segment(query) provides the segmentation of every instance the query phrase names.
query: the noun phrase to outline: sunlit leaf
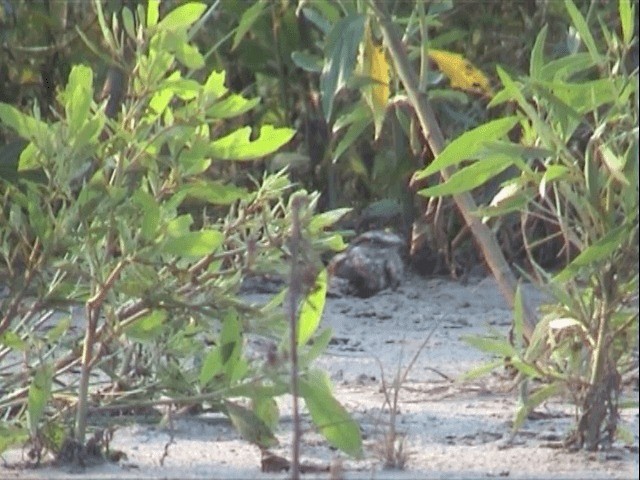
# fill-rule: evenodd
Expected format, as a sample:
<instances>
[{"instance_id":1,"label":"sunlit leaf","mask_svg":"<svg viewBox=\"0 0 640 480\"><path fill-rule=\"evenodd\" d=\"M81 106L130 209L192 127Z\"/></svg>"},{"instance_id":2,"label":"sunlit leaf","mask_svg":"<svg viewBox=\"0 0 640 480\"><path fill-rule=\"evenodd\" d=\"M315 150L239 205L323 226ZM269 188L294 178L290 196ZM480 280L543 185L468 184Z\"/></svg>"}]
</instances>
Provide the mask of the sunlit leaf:
<instances>
[{"instance_id":1,"label":"sunlit leaf","mask_svg":"<svg viewBox=\"0 0 640 480\"><path fill-rule=\"evenodd\" d=\"M252 160L273 153L285 144L290 141L296 131L288 128L276 128L270 125L265 125L260 128L259 136L254 140L250 139L251 131L251 127L242 127L228 135L212 142L210 146L210 155L221 160Z\"/></svg>"},{"instance_id":2,"label":"sunlit leaf","mask_svg":"<svg viewBox=\"0 0 640 480\"><path fill-rule=\"evenodd\" d=\"M199 257L207 255L218 249L222 244L224 240L224 235L218 230L204 230L187 232L175 237L170 237L162 244L161 249L163 253L185 257Z\"/></svg>"},{"instance_id":3,"label":"sunlit leaf","mask_svg":"<svg viewBox=\"0 0 640 480\"><path fill-rule=\"evenodd\" d=\"M171 30L186 29L198 20L204 12L207 4L194 2L189 2L178 7L168 13L157 25L158 29L163 30ZM150 18L148 14L148 20Z\"/></svg>"},{"instance_id":4,"label":"sunlit leaf","mask_svg":"<svg viewBox=\"0 0 640 480\"><path fill-rule=\"evenodd\" d=\"M313 288L303 301L302 305L300 309L298 327L297 332L298 344L303 345L307 343L319 326L323 311L326 297L327 285L327 272L324 268L318 275Z\"/></svg>"},{"instance_id":5,"label":"sunlit leaf","mask_svg":"<svg viewBox=\"0 0 640 480\"><path fill-rule=\"evenodd\" d=\"M447 51L430 49L428 52L429 58L433 60L437 65L438 69L449 78L451 87L460 89L471 92L484 94L490 97L494 95L489 80L486 75L469 61L465 59L463 55Z\"/></svg>"},{"instance_id":6,"label":"sunlit leaf","mask_svg":"<svg viewBox=\"0 0 640 480\"><path fill-rule=\"evenodd\" d=\"M362 87L361 88L363 95L373 114L375 129L375 140L379 137L384 120L387 105L390 95L390 77L389 73L390 67L387 61L386 55L384 47L375 43L369 25L366 26L360 58L360 71L365 78L371 79L371 83Z\"/></svg>"},{"instance_id":7,"label":"sunlit leaf","mask_svg":"<svg viewBox=\"0 0 640 480\"><path fill-rule=\"evenodd\" d=\"M331 445L354 457L362 457L362 441L358 424L352 419L346 409L333 397L329 380L324 372L314 370L300 378L300 391L313 421L316 426Z\"/></svg>"}]
</instances>

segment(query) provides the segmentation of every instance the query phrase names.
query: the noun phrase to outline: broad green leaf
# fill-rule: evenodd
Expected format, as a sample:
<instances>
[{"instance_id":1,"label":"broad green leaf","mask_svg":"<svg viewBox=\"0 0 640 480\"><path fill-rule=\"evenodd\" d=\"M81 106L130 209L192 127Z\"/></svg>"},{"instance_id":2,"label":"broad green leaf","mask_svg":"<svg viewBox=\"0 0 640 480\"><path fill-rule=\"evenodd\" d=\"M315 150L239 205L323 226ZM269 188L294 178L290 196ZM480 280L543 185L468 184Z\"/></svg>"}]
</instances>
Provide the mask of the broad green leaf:
<instances>
[{"instance_id":1,"label":"broad green leaf","mask_svg":"<svg viewBox=\"0 0 640 480\"><path fill-rule=\"evenodd\" d=\"M213 118L220 119L226 119L236 117L243 114L252 109L260 103L260 98L247 99L239 95L233 94L222 100L217 102L207 109L207 115Z\"/></svg>"},{"instance_id":2,"label":"broad green leaf","mask_svg":"<svg viewBox=\"0 0 640 480\"><path fill-rule=\"evenodd\" d=\"M601 61L601 57L599 53L594 39L584 17L582 15L572 0L565 0L565 6L574 26L579 34L594 62L598 65Z\"/></svg>"},{"instance_id":3,"label":"broad green leaf","mask_svg":"<svg viewBox=\"0 0 640 480\"><path fill-rule=\"evenodd\" d=\"M175 237L169 237L162 245L160 250L164 253L184 257L199 257L207 255L218 249L224 241L224 236L220 231L214 230L202 230L198 231L187 232Z\"/></svg>"},{"instance_id":4,"label":"broad green leaf","mask_svg":"<svg viewBox=\"0 0 640 480\"><path fill-rule=\"evenodd\" d=\"M231 51L235 50L248 31L251 29L255 22L260 16L267 5L267 3L263 0L258 0L246 10L245 10L240 19L232 44Z\"/></svg>"},{"instance_id":5,"label":"broad green leaf","mask_svg":"<svg viewBox=\"0 0 640 480\"><path fill-rule=\"evenodd\" d=\"M626 225L621 225L611 231L584 250L568 265L559 273L553 279L554 282L565 282L572 279L584 267L593 266L613 253L621 245L623 240L630 234Z\"/></svg>"},{"instance_id":6,"label":"broad green leaf","mask_svg":"<svg viewBox=\"0 0 640 480\"><path fill-rule=\"evenodd\" d=\"M190 44L185 41L179 44L175 50L173 51L177 60L188 69L195 70L202 68L205 64L205 59L196 46Z\"/></svg>"},{"instance_id":7,"label":"broad green leaf","mask_svg":"<svg viewBox=\"0 0 640 480\"><path fill-rule=\"evenodd\" d=\"M320 91L322 98L322 106L325 117L328 123L332 116L335 95L345 86L353 73L360 44L364 32L365 16L359 14L348 16L338 21L331 30L326 41L325 50L325 62L320 79Z\"/></svg>"},{"instance_id":8,"label":"broad green leaf","mask_svg":"<svg viewBox=\"0 0 640 480\"><path fill-rule=\"evenodd\" d=\"M278 441L271 430L266 423L262 420L252 411L235 403L225 400L224 404L226 408L227 414L231 422L242 437L247 441L264 449L270 448L278 445Z\"/></svg>"},{"instance_id":9,"label":"broad green leaf","mask_svg":"<svg viewBox=\"0 0 640 480\"><path fill-rule=\"evenodd\" d=\"M298 345L303 345L307 343L319 326L323 311L326 298L327 284L327 272L324 268L318 275L315 281L314 287L304 300L300 309L297 333Z\"/></svg>"},{"instance_id":10,"label":"broad green leaf","mask_svg":"<svg viewBox=\"0 0 640 480\"><path fill-rule=\"evenodd\" d=\"M260 128L259 136L254 140L250 140L251 127L242 127L228 135L212 142L210 148L210 155L221 160L234 160L238 161L251 160L273 153L285 144L290 141L296 131L288 128L275 128L270 125L265 125Z\"/></svg>"},{"instance_id":11,"label":"broad green leaf","mask_svg":"<svg viewBox=\"0 0 640 480\"><path fill-rule=\"evenodd\" d=\"M67 123L72 132L80 130L80 129L89 116L91 104L93 97L93 72L89 67L82 65L75 65L70 72L68 81L64 95L64 99Z\"/></svg>"},{"instance_id":12,"label":"broad green leaf","mask_svg":"<svg viewBox=\"0 0 640 480\"><path fill-rule=\"evenodd\" d=\"M0 103L0 121L6 126L12 129L21 137L25 139L31 140L35 139L37 135L46 132L48 128L47 124L33 117L33 116L24 114L14 107L8 104Z\"/></svg>"},{"instance_id":13,"label":"broad green leaf","mask_svg":"<svg viewBox=\"0 0 640 480\"><path fill-rule=\"evenodd\" d=\"M533 79L541 79L542 70L544 66L544 49L547 37L548 25L545 25L538 34L531 53L530 62L530 77Z\"/></svg>"},{"instance_id":14,"label":"broad green leaf","mask_svg":"<svg viewBox=\"0 0 640 480\"><path fill-rule=\"evenodd\" d=\"M471 190L483 184L493 178L513 164L513 158L501 155L485 158L474 163L456 172L445 182L419 191L418 194L428 197L454 195Z\"/></svg>"},{"instance_id":15,"label":"broad green leaf","mask_svg":"<svg viewBox=\"0 0 640 480\"><path fill-rule=\"evenodd\" d=\"M474 158L474 155L484 148L484 143L492 140L496 140L507 134L519 121L518 117L514 116L510 116L492 121L479 126L463 134L451 142L435 160L426 168L416 173L416 179L424 178L450 166L456 165L460 162Z\"/></svg>"},{"instance_id":16,"label":"broad green leaf","mask_svg":"<svg viewBox=\"0 0 640 480\"><path fill-rule=\"evenodd\" d=\"M35 436L46 405L50 398L54 371L52 365L42 365L35 370L28 392L27 423L32 436Z\"/></svg>"},{"instance_id":17,"label":"broad green leaf","mask_svg":"<svg viewBox=\"0 0 640 480\"><path fill-rule=\"evenodd\" d=\"M203 86L203 93L211 98L207 101L217 100L225 94L229 90L224 86L226 75L225 70L219 72L215 71L212 71Z\"/></svg>"},{"instance_id":18,"label":"broad green leaf","mask_svg":"<svg viewBox=\"0 0 640 480\"><path fill-rule=\"evenodd\" d=\"M325 372L314 370L300 378L300 391L314 423L323 435L332 446L341 450L349 455L357 458L362 456L362 441L358 424L352 419L346 410L334 397L331 392L331 385Z\"/></svg>"},{"instance_id":19,"label":"broad green leaf","mask_svg":"<svg viewBox=\"0 0 640 480\"><path fill-rule=\"evenodd\" d=\"M339 15L336 18L327 20L327 18L313 8L303 7L302 12L305 18L311 22L314 25L326 36L330 33L332 24L338 21ZM316 1L316 5L318 4Z\"/></svg>"},{"instance_id":20,"label":"broad green leaf","mask_svg":"<svg viewBox=\"0 0 640 480\"><path fill-rule=\"evenodd\" d=\"M517 356L517 352L513 346L505 339L499 339L474 336L463 336L462 340L467 343L482 351L504 357L513 357Z\"/></svg>"},{"instance_id":21,"label":"broad green leaf","mask_svg":"<svg viewBox=\"0 0 640 480\"><path fill-rule=\"evenodd\" d=\"M162 19L158 25L158 29L163 30L171 30L186 29L198 20L204 12L207 4L194 2L189 2L178 7L171 11Z\"/></svg>"},{"instance_id":22,"label":"broad green leaf","mask_svg":"<svg viewBox=\"0 0 640 480\"><path fill-rule=\"evenodd\" d=\"M300 51L295 51L291 53L291 58L294 64L298 67L307 72L314 73L321 73L323 65L322 59L316 56Z\"/></svg>"}]
</instances>

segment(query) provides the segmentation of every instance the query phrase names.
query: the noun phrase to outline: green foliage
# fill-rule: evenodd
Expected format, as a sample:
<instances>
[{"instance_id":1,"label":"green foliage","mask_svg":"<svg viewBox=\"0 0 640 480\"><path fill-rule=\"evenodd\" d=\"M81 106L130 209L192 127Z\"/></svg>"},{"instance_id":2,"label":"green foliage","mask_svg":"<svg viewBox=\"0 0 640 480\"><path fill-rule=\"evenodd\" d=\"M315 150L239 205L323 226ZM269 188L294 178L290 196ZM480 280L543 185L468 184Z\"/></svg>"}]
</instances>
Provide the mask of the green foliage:
<instances>
[{"instance_id":1,"label":"green foliage","mask_svg":"<svg viewBox=\"0 0 640 480\"><path fill-rule=\"evenodd\" d=\"M162 16L158 11L159 2L149 2L148 8L121 13L126 33L138 41L134 56L96 2L100 27L116 61L127 72L126 97L111 119L105 112L109 98L95 102L94 71L86 65L73 65L65 87L58 90L54 120L40 119L38 107L28 114L7 103L0 103L1 126L27 142L11 175L0 177L0 270L8 295L0 298L0 354L3 382L0 391L0 409L13 408L0 422L0 451L29 439L38 459L46 449L58 453L62 443L59 434L73 424L75 441L84 444L88 402L98 409L105 405L133 409L154 405L161 396L174 399L177 404L206 403L223 411L246 439L264 448L273 444L277 407L273 398L289 391L287 344L281 340L288 325L282 307L284 291L265 305L250 305L238 294L244 277L267 274L282 276L288 270L291 218L288 197L294 188L283 170L255 180L245 162L270 155L291 140L294 130L259 122L254 137L246 115L260 101L227 91L224 71L199 72L201 55L189 37L207 7L203 3L185 3ZM326 273L321 274L314 289L304 298L300 321L301 375L319 375L307 372L330 340L330 331L317 332L326 292ZM339 416L340 428L328 426L324 415L313 413L319 428L335 446L356 455L360 439L357 427L326 386L310 385L304 395L314 413L328 405ZM346 212L314 213L319 196L300 191L310 207L303 219L306 259L344 246L339 235L324 231ZM273 362L264 362L247 347L248 337L261 336L273 351ZM69 379L69 365L81 365L80 379ZM109 396L101 396L105 383L112 386ZM21 358L23 374L12 366Z\"/></svg>"},{"instance_id":2,"label":"green foliage","mask_svg":"<svg viewBox=\"0 0 640 480\"><path fill-rule=\"evenodd\" d=\"M508 212L520 212L524 220L533 216L543 219L563 238L568 259L564 268L554 274L539 267L528 248L529 259L539 284L547 290L557 303L547 306L527 345L523 343L515 347L500 339L472 339L472 344L487 351L507 357L523 378L536 378L549 382L528 397L517 413L514 425L517 429L531 410L552 396L568 392L579 410L574 443L592 451L613 441L617 430L619 375L632 366L632 350L637 347L638 313L630 301L638 291L638 70L627 71L623 60L630 49L628 15L629 1L620 1L623 38L601 22L602 36L597 38L576 6L568 0L564 2L574 27L588 52L587 56L569 56L547 61L543 53L547 29L541 30L532 52L530 76L514 80L505 70L497 69L504 87L493 100L492 105L510 101L519 106L517 117L522 132L521 145L544 149L531 159L523 150L512 150L512 164L517 167L517 174L503 183L500 190L488 208L482 208L480 214L497 217ZM465 134L447 146L461 153L450 161L469 160L458 173L461 179L467 176L466 189L476 188L474 165L483 161L477 142L465 143ZM519 342L522 337L522 306L516 301L514 331ZM505 151L489 142L482 145L490 153L504 155ZM524 238L531 246L536 240ZM425 193L438 192L436 186Z\"/></svg>"}]
</instances>

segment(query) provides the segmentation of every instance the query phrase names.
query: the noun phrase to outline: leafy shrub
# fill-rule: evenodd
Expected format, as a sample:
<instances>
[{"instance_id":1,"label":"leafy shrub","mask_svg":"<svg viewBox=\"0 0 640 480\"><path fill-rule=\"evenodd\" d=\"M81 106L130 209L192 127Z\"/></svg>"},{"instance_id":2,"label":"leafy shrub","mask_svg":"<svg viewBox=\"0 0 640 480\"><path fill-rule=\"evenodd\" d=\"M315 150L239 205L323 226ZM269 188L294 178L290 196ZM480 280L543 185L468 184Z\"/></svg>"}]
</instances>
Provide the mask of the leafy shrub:
<instances>
[{"instance_id":1,"label":"leafy shrub","mask_svg":"<svg viewBox=\"0 0 640 480\"><path fill-rule=\"evenodd\" d=\"M2 361L0 451L29 439L35 460L47 450L66 456L69 442L84 450L89 408L133 412L161 404L206 404L227 415L247 439L266 449L276 441L272 431L278 416L274 398L290 391L288 371L290 346L285 342L288 321L281 306L286 289L264 306L248 304L239 294L243 278L253 275L285 275L290 265L293 187L283 171L255 180L243 174L243 163L272 153L290 141L295 131L266 124L254 129L243 125L243 115L260 102L227 91L224 72L214 71L199 78L205 59L190 41L190 33L207 8L203 3L185 3L159 19L158 2L149 2L148 9L122 10L122 31L110 28L98 7L101 30L125 85L123 100L107 115L115 95L95 104L94 71L85 65L74 65L65 87L58 92L55 122L42 121L37 107L28 115L7 104L0 104L0 121L28 143L19 154L18 171L0 179L0 250L2 285L9 292L0 299L0 357ZM301 191L295 197L306 199L298 213L304 263L313 266L299 317L300 391L317 426L333 445L355 456L362 449L358 428L334 397L324 374L312 368L312 362L327 346L331 332L317 333L327 281L314 259L323 250L344 248L340 236L325 231L344 211L313 214L319 196ZM78 325L70 313L83 307L85 325ZM264 351L248 340L262 338Z\"/></svg>"}]
</instances>

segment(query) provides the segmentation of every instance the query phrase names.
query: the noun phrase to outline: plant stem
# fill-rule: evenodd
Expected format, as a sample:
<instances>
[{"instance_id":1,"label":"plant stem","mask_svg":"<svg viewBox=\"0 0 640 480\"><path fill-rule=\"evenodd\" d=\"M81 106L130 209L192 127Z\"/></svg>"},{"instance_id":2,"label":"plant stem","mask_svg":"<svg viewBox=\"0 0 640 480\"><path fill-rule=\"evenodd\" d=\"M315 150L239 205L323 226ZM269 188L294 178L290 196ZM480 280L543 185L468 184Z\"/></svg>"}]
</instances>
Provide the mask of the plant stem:
<instances>
[{"instance_id":1,"label":"plant stem","mask_svg":"<svg viewBox=\"0 0 640 480\"><path fill-rule=\"evenodd\" d=\"M381 0L372 0L372 6L379 21L384 40L399 76L406 90L409 100L414 108L424 135L433 153L436 157L443 151L445 143L444 137L425 93L421 92L418 87L419 83L415 73L411 66L399 36ZM481 249L502 294L511 308L515 306L515 296L517 281L506 260L491 230L474 213L478 208L470 193L466 192L452 196L464 219ZM526 338L530 339L536 324L535 311L523 296L524 330ZM446 182L456 171L454 167L448 167L441 171L442 177Z\"/></svg>"}]
</instances>

